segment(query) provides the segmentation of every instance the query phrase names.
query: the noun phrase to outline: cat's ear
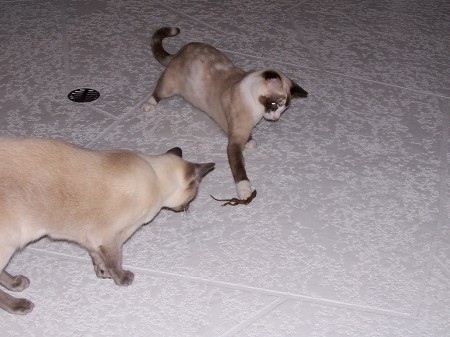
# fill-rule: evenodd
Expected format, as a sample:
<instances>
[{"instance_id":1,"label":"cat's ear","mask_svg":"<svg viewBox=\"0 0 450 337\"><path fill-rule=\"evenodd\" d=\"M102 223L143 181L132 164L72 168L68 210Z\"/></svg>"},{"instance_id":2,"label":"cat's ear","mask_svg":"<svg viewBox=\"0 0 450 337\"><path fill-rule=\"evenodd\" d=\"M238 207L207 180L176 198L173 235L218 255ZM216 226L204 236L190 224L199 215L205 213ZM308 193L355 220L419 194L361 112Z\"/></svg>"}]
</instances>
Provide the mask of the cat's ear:
<instances>
[{"instance_id":1,"label":"cat's ear","mask_svg":"<svg viewBox=\"0 0 450 337\"><path fill-rule=\"evenodd\" d=\"M181 158L182 158L182 152L181 148L177 147L175 147L171 149L166 152L168 154L173 154Z\"/></svg>"},{"instance_id":2,"label":"cat's ear","mask_svg":"<svg viewBox=\"0 0 450 337\"><path fill-rule=\"evenodd\" d=\"M281 90L282 88L282 83L280 78L268 78L270 79L265 79L266 84L269 91L274 91Z\"/></svg>"},{"instance_id":3,"label":"cat's ear","mask_svg":"<svg viewBox=\"0 0 450 337\"><path fill-rule=\"evenodd\" d=\"M283 85L282 86L282 82L281 77L279 73L273 70L266 70L260 75L262 76L269 91L274 91L281 90Z\"/></svg>"},{"instance_id":4,"label":"cat's ear","mask_svg":"<svg viewBox=\"0 0 450 337\"><path fill-rule=\"evenodd\" d=\"M291 80L291 84L290 91L292 97L299 97L304 98L308 96L308 92L307 92L296 83L295 82Z\"/></svg>"},{"instance_id":5,"label":"cat's ear","mask_svg":"<svg viewBox=\"0 0 450 337\"><path fill-rule=\"evenodd\" d=\"M195 165L195 170L196 174L195 175L198 182L200 182L204 176L215 168L215 163L214 163L210 162L212 163L196 164Z\"/></svg>"}]
</instances>

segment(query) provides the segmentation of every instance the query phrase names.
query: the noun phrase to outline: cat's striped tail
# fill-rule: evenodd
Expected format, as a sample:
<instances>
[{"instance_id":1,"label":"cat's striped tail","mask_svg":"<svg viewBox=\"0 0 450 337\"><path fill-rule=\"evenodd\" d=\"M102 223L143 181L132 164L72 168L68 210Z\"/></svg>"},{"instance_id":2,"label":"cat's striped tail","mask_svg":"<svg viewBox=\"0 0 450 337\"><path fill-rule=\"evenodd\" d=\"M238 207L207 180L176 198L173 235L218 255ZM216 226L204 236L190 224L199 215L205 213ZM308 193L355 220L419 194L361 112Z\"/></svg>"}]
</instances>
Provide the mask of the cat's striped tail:
<instances>
[{"instance_id":1,"label":"cat's striped tail","mask_svg":"<svg viewBox=\"0 0 450 337\"><path fill-rule=\"evenodd\" d=\"M175 36L179 34L180 30L178 27L164 27L159 29L154 33L152 37L151 46L152 52L156 60L160 63L165 66L171 61L172 55L170 54L164 49L162 41L166 38Z\"/></svg>"}]
</instances>

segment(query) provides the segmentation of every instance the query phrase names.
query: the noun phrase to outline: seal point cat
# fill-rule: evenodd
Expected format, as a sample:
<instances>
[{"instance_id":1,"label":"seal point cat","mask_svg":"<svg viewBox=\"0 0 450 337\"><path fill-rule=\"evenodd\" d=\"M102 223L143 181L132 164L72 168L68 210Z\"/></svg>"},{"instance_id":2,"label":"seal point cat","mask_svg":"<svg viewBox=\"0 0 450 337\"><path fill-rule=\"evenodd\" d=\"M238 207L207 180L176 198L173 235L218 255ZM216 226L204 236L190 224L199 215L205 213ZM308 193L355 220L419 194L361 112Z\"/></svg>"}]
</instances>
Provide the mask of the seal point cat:
<instances>
[{"instance_id":1,"label":"seal point cat","mask_svg":"<svg viewBox=\"0 0 450 337\"><path fill-rule=\"evenodd\" d=\"M78 244L88 251L92 259L97 276L101 278L112 278L116 284L124 286L130 285L134 278L133 272L122 269L122 245L139 227L153 219L163 207L178 211L185 211L198 192L201 179L214 168L214 163L198 164L181 159L182 152L180 148L173 148L163 155L151 156L124 150L97 151L85 149L60 141L34 138L0 138L0 284L12 291L21 291L29 286L29 279L22 275L12 276L5 269L14 252L45 236L58 240L67 240ZM13 297L0 289L0 308L14 314L27 314L35 305L27 299Z\"/></svg>"},{"instance_id":2,"label":"seal point cat","mask_svg":"<svg viewBox=\"0 0 450 337\"><path fill-rule=\"evenodd\" d=\"M290 104L292 98L299 97L307 97L308 93L296 83L281 72L273 69L247 72L237 67L223 54L215 48L205 43L195 42L188 43L173 55L167 52L163 46L163 39L178 35L180 31L178 27L164 27L156 31L152 37L151 48L155 59L165 67L150 98L142 106L142 111L148 111L154 108L161 99L175 95L180 95L191 104L205 112L221 127L228 137L227 156L236 186L238 197L242 200L249 200L252 194L252 188L245 168L243 152L244 148L252 149L256 147L256 143L251 134L253 127L263 118L272 121L277 121Z\"/></svg>"}]
</instances>

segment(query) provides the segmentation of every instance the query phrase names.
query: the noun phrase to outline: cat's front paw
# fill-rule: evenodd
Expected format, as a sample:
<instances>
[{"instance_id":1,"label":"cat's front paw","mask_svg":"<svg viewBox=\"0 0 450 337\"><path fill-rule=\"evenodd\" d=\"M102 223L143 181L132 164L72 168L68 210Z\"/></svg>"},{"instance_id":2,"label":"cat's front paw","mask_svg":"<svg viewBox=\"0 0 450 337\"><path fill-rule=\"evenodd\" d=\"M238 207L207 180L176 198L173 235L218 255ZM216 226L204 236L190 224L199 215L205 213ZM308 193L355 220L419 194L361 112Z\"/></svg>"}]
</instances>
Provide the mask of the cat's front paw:
<instances>
[{"instance_id":1,"label":"cat's front paw","mask_svg":"<svg viewBox=\"0 0 450 337\"><path fill-rule=\"evenodd\" d=\"M26 299L22 298L18 299L14 299L14 302L13 302L11 307L6 309L8 312L19 315L24 315L32 311L34 307L34 304L30 301Z\"/></svg>"},{"instance_id":2,"label":"cat's front paw","mask_svg":"<svg viewBox=\"0 0 450 337\"><path fill-rule=\"evenodd\" d=\"M114 278L115 283L118 285L122 286L126 286L131 285L134 279L134 274L130 271L125 270L116 278Z\"/></svg>"},{"instance_id":3,"label":"cat's front paw","mask_svg":"<svg viewBox=\"0 0 450 337\"><path fill-rule=\"evenodd\" d=\"M236 186L238 197L238 198L242 200L246 200L251 196L252 192L252 190L250 182L248 180L244 180L237 183Z\"/></svg>"},{"instance_id":4,"label":"cat's front paw","mask_svg":"<svg viewBox=\"0 0 450 337\"><path fill-rule=\"evenodd\" d=\"M142 105L141 110L145 112L151 111L152 110L156 107L157 103L153 96L151 97Z\"/></svg>"}]
</instances>

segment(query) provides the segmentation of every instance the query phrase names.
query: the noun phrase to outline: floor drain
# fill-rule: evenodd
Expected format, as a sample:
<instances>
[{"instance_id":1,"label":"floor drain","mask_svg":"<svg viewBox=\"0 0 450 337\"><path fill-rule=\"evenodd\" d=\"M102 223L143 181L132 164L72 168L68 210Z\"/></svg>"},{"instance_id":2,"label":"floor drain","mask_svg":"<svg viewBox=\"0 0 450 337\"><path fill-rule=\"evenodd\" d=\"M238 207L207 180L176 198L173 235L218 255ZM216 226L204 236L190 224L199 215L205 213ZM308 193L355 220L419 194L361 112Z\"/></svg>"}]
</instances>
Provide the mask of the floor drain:
<instances>
[{"instance_id":1,"label":"floor drain","mask_svg":"<svg viewBox=\"0 0 450 337\"><path fill-rule=\"evenodd\" d=\"M77 102L91 102L99 98L100 94L99 92L93 89L87 88L80 88L72 91L68 94L68 98L72 101Z\"/></svg>"}]
</instances>

